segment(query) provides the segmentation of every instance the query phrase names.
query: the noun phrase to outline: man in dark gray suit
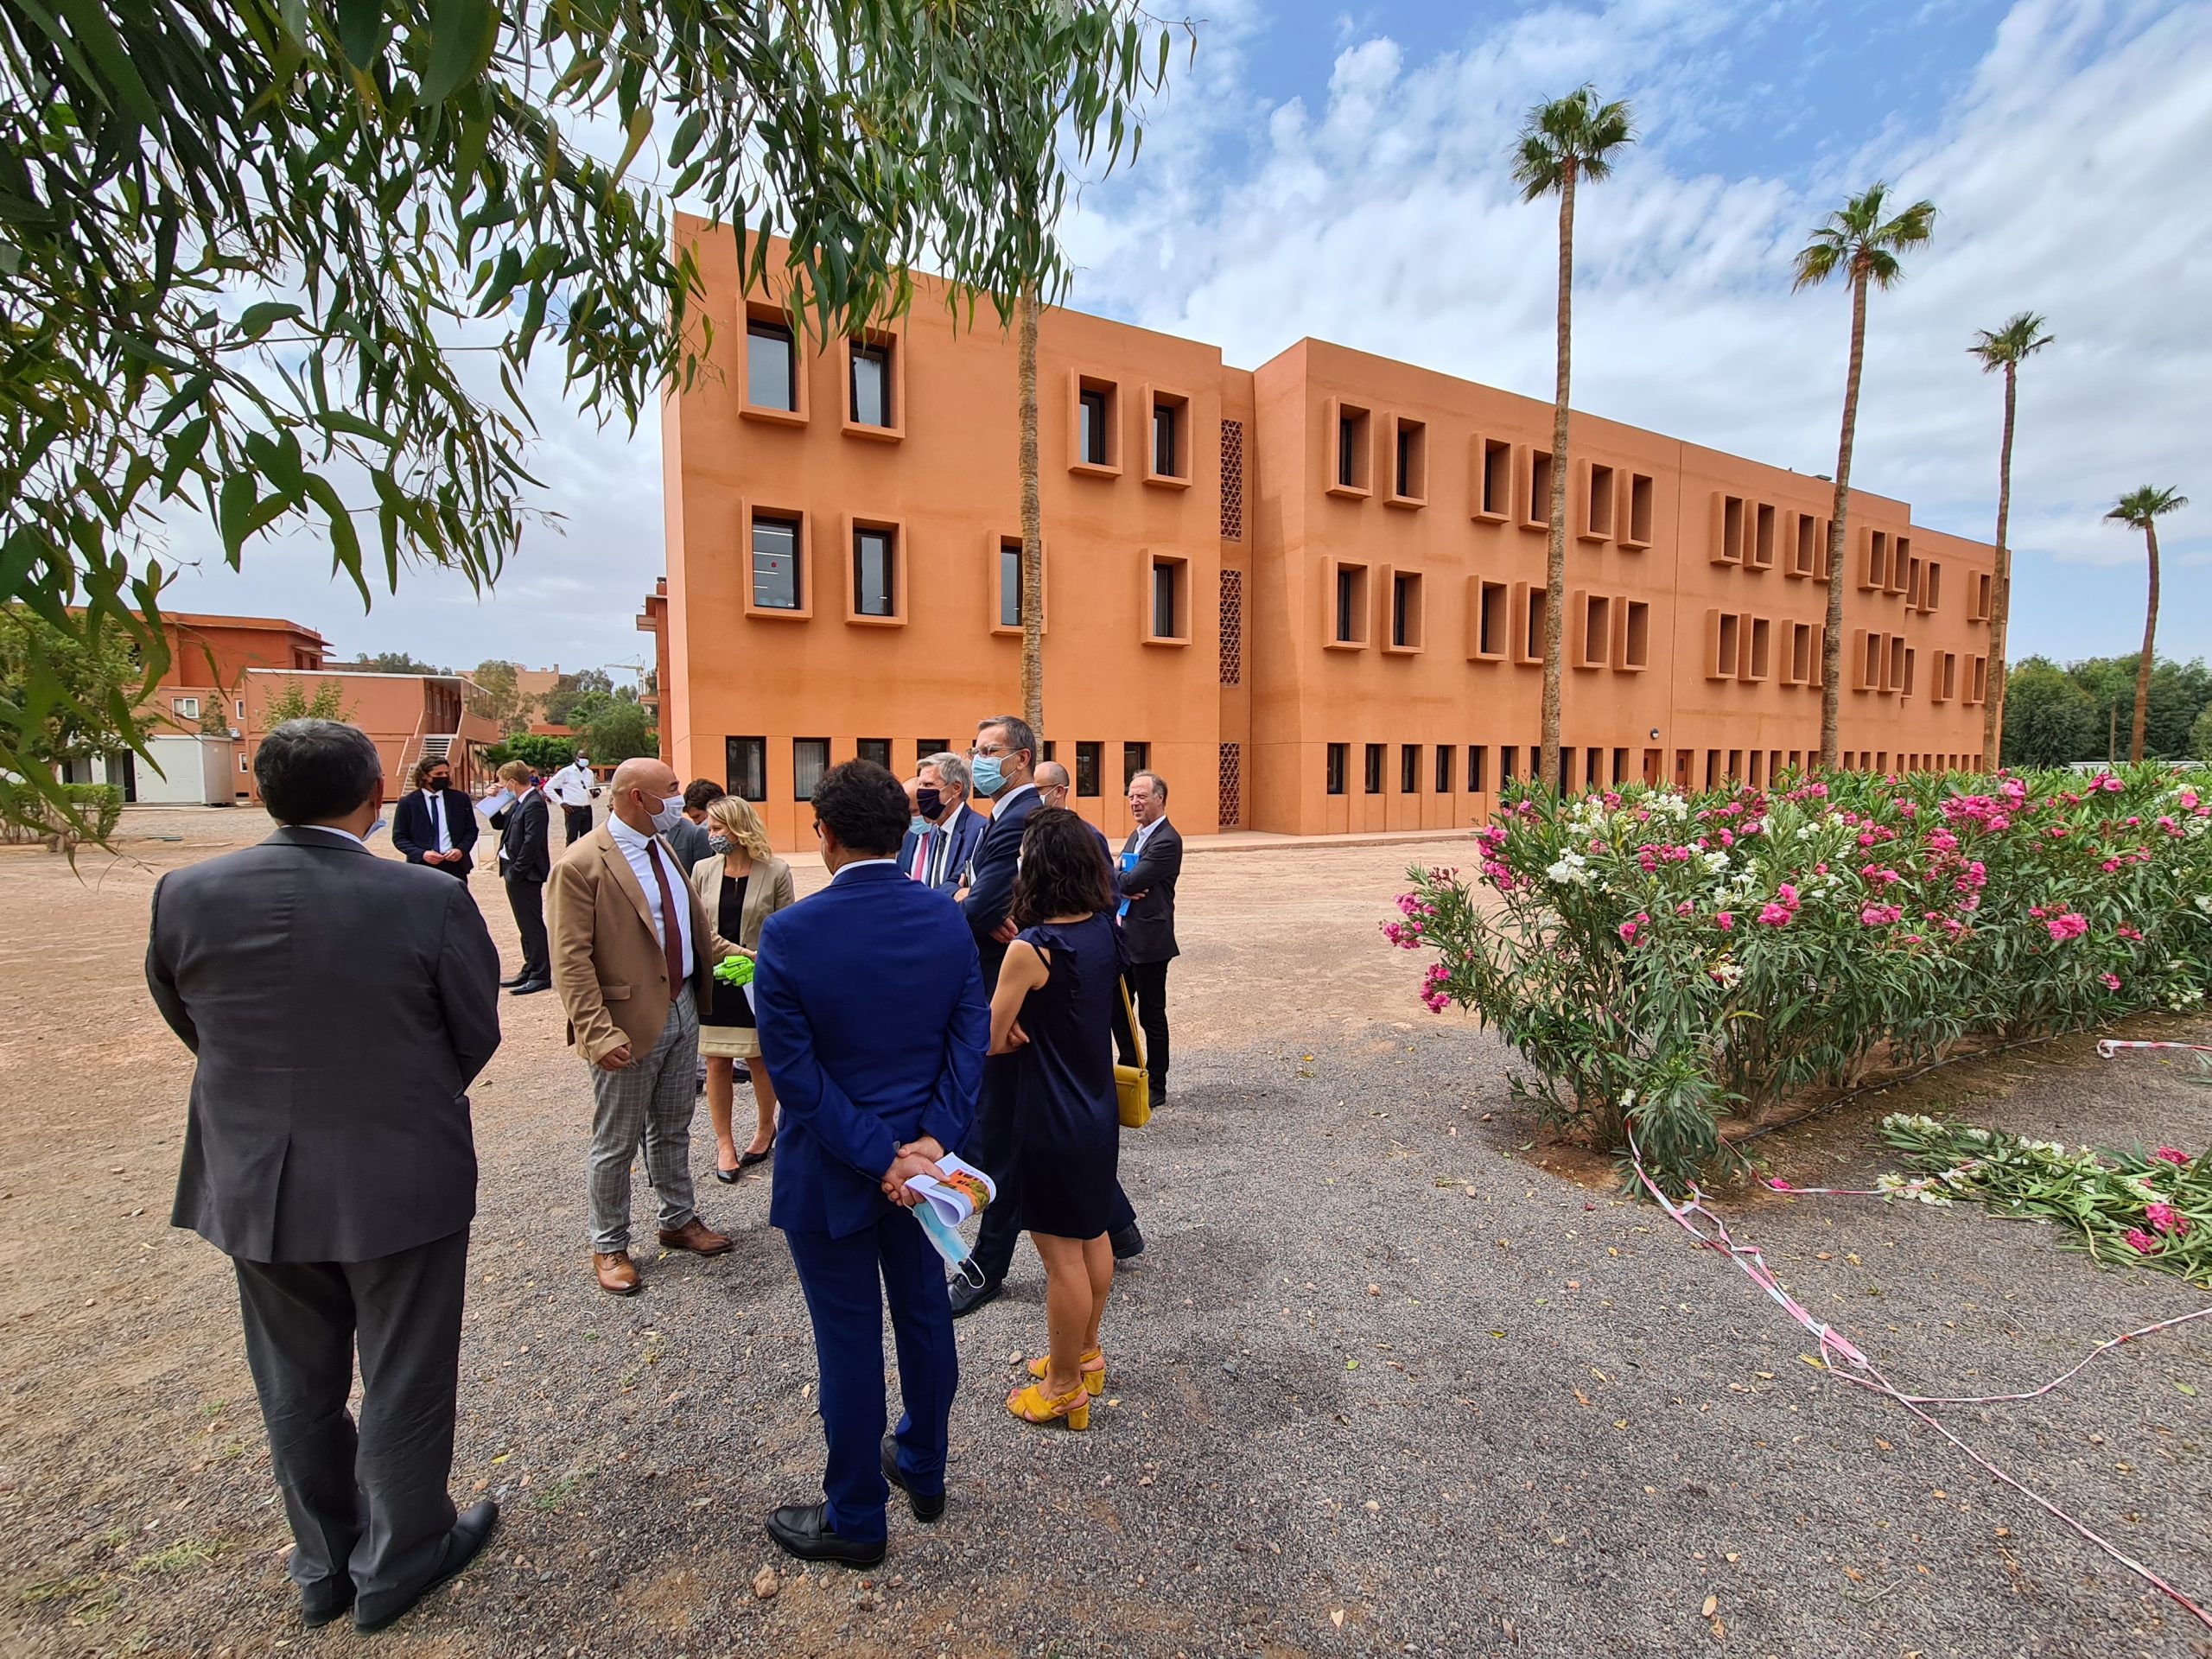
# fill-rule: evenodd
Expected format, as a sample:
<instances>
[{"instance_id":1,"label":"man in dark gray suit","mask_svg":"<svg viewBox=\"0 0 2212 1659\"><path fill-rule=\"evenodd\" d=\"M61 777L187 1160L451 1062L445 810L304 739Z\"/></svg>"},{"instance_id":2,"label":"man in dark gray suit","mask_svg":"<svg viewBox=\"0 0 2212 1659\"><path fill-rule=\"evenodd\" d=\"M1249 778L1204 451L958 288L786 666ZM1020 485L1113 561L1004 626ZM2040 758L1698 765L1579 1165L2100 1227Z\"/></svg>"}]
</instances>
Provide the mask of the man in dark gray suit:
<instances>
[{"instance_id":1,"label":"man in dark gray suit","mask_svg":"<svg viewBox=\"0 0 2212 1659\"><path fill-rule=\"evenodd\" d=\"M364 733L335 721L300 719L279 725L260 742L253 774L278 830L263 844L167 874L156 888L146 976L159 1011L197 1058L173 1224L192 1229L234 1260L249 1360L296 1545L289 1561L308 1625L326 1624L352 1606L357 1630L382 1630L468 1564L497 1521L489 1501L457 1516L448 1495L465 1273L477 1174L466 1088L498 1048L498 955L465 886L427 868L372 855L363 840L379 823L384 788L378 751ZM357 1342L365 1386L358 1428L346 1410Z\"/></svg>"}]
</instances>

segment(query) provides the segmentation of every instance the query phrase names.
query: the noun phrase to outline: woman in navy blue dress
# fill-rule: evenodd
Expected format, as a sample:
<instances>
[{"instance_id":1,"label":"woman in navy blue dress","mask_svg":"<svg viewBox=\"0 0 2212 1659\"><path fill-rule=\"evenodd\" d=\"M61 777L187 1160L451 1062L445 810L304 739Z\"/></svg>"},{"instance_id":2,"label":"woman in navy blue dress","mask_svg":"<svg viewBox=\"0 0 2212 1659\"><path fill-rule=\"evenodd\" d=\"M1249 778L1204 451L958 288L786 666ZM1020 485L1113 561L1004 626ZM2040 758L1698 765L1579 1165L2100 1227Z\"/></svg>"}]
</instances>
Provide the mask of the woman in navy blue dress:
<instances>
[{"instance_id":1,"label":"woman in navy blue dress","mask_svg":"<svg viewBox=\"0 0 2212 1659\"><path fill-rule=\"evenodd\" d=\"M1048 1355L1029 1367L1037 1382L1010 1395L1008 1409L1027 1421L1087 1428L1090 1398L1103 1390L1105 1375L1098 1328L1114 1273L1108 1232L1117 1207L1118 1113L1113 1071L1112 1025L1122 966L1121 937L1114 921L1110 872L1096 836L1086 822L1065 809L1039 809L1026 822L1011 910L1020 931L1007 951L993 999L991 1052L1020 1056L1014 1145L1021 1212L1047 1274Z\"/></svg>"}]
</instances>

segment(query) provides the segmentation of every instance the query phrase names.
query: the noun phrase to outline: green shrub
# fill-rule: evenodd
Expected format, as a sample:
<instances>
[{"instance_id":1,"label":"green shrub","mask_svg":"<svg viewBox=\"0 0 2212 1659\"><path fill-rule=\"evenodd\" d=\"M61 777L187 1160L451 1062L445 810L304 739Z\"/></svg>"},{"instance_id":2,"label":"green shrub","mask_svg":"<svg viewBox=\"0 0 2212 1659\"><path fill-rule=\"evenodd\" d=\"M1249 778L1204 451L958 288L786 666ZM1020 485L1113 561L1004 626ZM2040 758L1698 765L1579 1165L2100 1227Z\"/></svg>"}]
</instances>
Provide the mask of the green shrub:
<instances>
[{"instance_id":1,"label":"green shrub","mask_svg":"<svg viewBox=\"0 0 2212 1659\"><path fill-rule=\"evenodd\" d=\"M1519 1052L1531 1075L1515 1078L1559 1122L1615 1150L1633 1133L1655 1177L1681 1191L1719 1151L1716 1119L1734 1110L1757 1114L1809 1090L1852 1087L1875 1065L1930 1064L1969 1040L2012 1040L2089 1027L2141 1008L2193 1007L2212 981L2212 777L2149 766L2106 773L1885 777L1850 773L1766 792L1745 788L1692 796L1634 786L1569 800L1513 791L1479 836L1481 884L1446 869L1416 870L1385 936L1400 947L1438 951L1422 986L1426 1004L1469 1007Z\"/></svg>"},{"instance_id":2,"label":"green shrub","mask_svg":"<svg viewBox=\"0 0 2212 1659\"><path fill-rule=\"evenodd\" d=\"M110 842L119 819L124 800L122 789L110 785L64 785L60 787L66 804L66 811L23 791L5 819L6 839L16 842L44 840L58 849L69 849L86 841L103 845Z\"/></svg>"}]
</instances>

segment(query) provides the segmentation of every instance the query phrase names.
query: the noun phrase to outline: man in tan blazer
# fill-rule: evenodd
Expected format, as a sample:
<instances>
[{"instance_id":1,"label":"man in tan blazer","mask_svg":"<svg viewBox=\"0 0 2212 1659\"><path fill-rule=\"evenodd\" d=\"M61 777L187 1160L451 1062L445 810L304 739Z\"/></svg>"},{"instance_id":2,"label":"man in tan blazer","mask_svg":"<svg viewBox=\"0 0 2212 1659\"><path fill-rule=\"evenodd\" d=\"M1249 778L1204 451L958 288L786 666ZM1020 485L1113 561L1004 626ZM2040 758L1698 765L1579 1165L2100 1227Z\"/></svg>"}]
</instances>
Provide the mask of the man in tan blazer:
<instances>
[{"instance_id":1,"label":"man in tan blazer","mask_svg":"<svg viewBox=\"0 0 2212 1659\"><path fill-rule=\"evenodd\" d=\"M600 1287L611 1294L631 1295L642 1287L630 1254L630 1166L642 1140L647 1173L659 1200L658 1241L663 1247L713 1256L731 1249L731 1241L706 1226L696 1214L689 1148L701 1014L711 1006L711 965L738 948L718 934L663 835L681 815L683 798L673 770L656 759L625 761L609 785L610 818L570 846L553 869L550 889L553 981L568 1019L568 1039L591 1069L596 1102L588 1166L588 1205L593 1268Z\"/></svg>"}]
</instances>

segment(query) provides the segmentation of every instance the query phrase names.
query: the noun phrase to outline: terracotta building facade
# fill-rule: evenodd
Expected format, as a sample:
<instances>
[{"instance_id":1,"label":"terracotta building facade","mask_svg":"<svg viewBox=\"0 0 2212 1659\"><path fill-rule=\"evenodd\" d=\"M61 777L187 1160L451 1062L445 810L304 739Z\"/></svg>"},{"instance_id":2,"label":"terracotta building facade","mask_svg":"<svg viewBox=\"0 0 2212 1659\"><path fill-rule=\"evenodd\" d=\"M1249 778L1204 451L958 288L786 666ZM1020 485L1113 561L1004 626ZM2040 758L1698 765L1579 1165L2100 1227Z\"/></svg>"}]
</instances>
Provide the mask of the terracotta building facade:
<instances>
[{"instance_id":1,"label":"terracotta building facade","mask_svg":"<svg viewBox=\"0 0 2212 1659\"><path fill-rule=\"evenodd\" d=\"M1126 831L1125 779L1141 767L1169 780L1171 814L1186 835L1239 829L1306 835L1462 826L1484 821L1504 785L1535 770L1540 719L1551 414L1549 404L1327 343L1306 339L1253 372L1225 365L1218 348L1067 310L1041 318L1039 365L1046 746L1075 777L1075 806L1110 834ZM1015 346L986 311L967 327L926 291L895 331L826 345L793 337L777 299L742 293L732 236L685 220L710 296L715 368L664 409L668 575L638 622L658 637L664 749L682 777L710 776L755 802L780 848L810 842L807 794L827 764L866 754L910 777L921 754L967 746L979 718L1020 709L1018 423ZM1572 421L1562 738L1570 785L1765 779L1817 757L1830 486L1823 480L1580 414ZM1854 490L1846 550L1841 744L1847 765L1888 770L1976 764L1987 673L1990 548L1914 524L1906 503Z\"/></svg>"}]
</instances>

